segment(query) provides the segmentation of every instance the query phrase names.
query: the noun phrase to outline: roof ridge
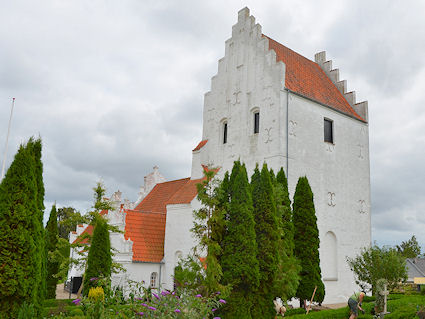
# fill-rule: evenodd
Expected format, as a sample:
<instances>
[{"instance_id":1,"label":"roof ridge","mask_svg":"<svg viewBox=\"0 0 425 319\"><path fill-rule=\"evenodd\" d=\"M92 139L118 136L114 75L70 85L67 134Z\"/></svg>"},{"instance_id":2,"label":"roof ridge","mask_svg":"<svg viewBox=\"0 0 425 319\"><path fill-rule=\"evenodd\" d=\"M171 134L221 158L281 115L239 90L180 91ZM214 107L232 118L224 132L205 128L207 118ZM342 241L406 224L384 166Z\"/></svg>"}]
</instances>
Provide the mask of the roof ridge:
<instances>
[{"instance_id":1,"label":"roof ridge","mask_svg":"<svg viewBox=\"0 0 425 319\"><path fill-rule=\"evenodd\" d=\"M262 34L263 37L268 40L269 50L273 50L276 55L276 61L285 63L286 69L284 79L284 85L286 89L300 96L311 100L347 115L353 118L368 123L360 114L358 110L364 109L367 119L367 107L365 103L358 103L364 105L361 107L356 103L356 107L351 104L355 102L355 92L341 92L340 87L336 85L318 62L309 59L266 35ZM345 80L340 82L346 83Z\"/></svg>"},{"instance_id":2,"label":"roof ridge","mask_svg":"<svg viewBox=\"0 0 425 319\"><path fill-rule=\"evenodd\" d=\"M425 276L425 275L424 271L417 266L415 262L412 261L417 258L408 258L405 260L409 261L411 265L413 265L414 268L416 268L416 270L424 276Z\"/></svg>"},{"instance_id":3,"label":"roof ridge","mask_svg":"<svg viewBox=\"0 0 425 319\"><path fill-rule=\"evenodd\" d=\"M312 62L318 65L316 62L310 59L295 51L274 39L264 34L261 35L269 39L270 40L271 40L284 47L297 55L309 61L310 62ZM271 50L270 48L269 50Z\"/></svg>"}]
</instances>

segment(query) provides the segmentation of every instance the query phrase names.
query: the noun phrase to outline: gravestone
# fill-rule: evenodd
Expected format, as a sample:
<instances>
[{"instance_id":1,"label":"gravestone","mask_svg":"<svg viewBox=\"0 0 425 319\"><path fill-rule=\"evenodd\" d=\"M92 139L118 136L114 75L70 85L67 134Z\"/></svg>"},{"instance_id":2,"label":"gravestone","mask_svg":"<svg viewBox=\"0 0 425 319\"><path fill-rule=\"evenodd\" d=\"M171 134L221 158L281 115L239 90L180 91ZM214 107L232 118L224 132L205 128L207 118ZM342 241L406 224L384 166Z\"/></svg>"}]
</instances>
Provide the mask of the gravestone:
<instances>
[{"instance_id":1,"label":"gravestone","mask_svg":"<svg viewBox=\"0 0 425 319\"><path fill-rule=\"evenodd\" d=\"M380 313L380 318L383 319L386 314L390 314L389 313L387 310L387 296L389 295L389 291L387 290L387 286L385 283L384 290L379 293L383 296L384 296L384 307L383 312Z\"/></svg>"}]
</instances>

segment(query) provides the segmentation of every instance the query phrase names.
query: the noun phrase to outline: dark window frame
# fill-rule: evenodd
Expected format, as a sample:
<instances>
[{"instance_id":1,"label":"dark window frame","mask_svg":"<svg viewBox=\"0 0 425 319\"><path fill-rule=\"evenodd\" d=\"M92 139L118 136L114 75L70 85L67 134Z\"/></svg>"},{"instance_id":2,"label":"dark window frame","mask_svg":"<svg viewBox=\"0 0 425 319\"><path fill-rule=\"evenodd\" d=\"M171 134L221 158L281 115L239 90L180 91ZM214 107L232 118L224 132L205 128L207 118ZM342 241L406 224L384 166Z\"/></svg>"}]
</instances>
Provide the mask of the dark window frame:
<instances>
[{"instance_id":1,"label":"dark window frame","mask_svg":"<svg viewBox=\"0 0 425 319\"><path fill-rule=\"evenodd\" d=\"M223 141L222 139L223 144L227 144L228 126L227 122L224 122L223 125Z\"/></svg>"},{"instance_id":2,"label":"dark window frame","mask_svg":"<svg viewBox=\"0 0 425 319\"><path fill-rule=\"evenodd\" d=\"M333 120L326 118L324 118L324 142L334 144L334 124Z\"/></svg>"},{"instance_id":3,"label":"dark window frame","mask_svg":"<svg viewBox=\"0 0 425 319\"><path fill-rule=\"evenodd\" d=\"M254 114L254 131L253 129L254 134L258 134L259 133L260 121L260 113L259 111L255 111Z\"/></svg>"}]
</instances>

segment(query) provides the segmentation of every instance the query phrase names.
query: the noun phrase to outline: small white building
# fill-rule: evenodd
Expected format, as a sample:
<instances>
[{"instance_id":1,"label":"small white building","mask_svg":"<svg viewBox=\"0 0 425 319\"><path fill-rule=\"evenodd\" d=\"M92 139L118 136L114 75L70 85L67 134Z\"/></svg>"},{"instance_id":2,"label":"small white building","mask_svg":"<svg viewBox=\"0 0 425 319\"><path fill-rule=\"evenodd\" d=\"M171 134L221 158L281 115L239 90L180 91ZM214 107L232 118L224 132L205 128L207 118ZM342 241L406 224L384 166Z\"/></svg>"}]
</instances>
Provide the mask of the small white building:
<instances>
[{"instance_id":1,"label":"small white building","mask_svg":"<svg viewBox=\"0 0 425 319\"><path fill-rule=\"evenodd\" d=\"M218 73L211 80L211 90L204 96L203 129L202 140L193 152L191 178L165 182L157 170L146 178L142 196L133 209L121 207L113 212L112 222L120 221L125 232L124 236L111 235L114 247L122 247L124 253L119 257L128 270L125 276L135 280L143 280L155 287L160 282L164 288L173 289L173 272L179 258L189 253L194 244L190 231L192 224L192 212L201 206L196 198L196 185L202 177L204 167L219 167L219 177L232 168L234 161L238 159L245 163L250 175L256 164L266 162L276 173L282 166L288 178L289 190L292 199L299 176L307 176L313 192L320 240L320 254L322 274L326 290L325 303L345 302L352 293L357 290L352 273L346 262L346 257L354 257L362 247L371 245L371 237L368 108L367 102L356 103L355 92L347 92L347 82L339 79L339 69L332 69L332 62L326 60L325 52L317 53L313 62L263 34L261 27L249 13L249 9L245 8L238 13L238 22L232 27L232 37L225 42L225 56L218 62Z\"/></svg>"}]
</instances>

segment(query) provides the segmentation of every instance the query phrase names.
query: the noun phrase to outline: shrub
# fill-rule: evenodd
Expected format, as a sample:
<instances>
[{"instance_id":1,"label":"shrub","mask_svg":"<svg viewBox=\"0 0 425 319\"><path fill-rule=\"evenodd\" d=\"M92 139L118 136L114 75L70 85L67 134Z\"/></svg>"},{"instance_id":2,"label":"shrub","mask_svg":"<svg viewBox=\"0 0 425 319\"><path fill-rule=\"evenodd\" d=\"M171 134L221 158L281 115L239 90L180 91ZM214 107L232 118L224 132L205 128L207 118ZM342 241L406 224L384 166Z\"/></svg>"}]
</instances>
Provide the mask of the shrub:
<instances>
[{"instance_id":1,"label":"shrub","mask_svg":"<svg viewBox=\"0 0 425 319\"><path fill-rule=\"evenodd\" d=\"M88 298L89 300L97 302L98 301L104 301L105 297L104 291L102 287L97 287L95 288L90 288L88 295Z\"/></svg>"}]
</instances>

